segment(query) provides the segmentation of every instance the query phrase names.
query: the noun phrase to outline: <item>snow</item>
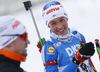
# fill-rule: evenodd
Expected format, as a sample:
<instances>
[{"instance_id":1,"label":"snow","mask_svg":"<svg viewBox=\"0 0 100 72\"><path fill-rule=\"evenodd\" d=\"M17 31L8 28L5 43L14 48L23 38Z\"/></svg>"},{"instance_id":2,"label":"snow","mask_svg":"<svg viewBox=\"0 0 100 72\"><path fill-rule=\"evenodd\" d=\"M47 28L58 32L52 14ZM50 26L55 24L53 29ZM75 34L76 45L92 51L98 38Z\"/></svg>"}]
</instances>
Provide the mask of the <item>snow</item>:
<instances>
[{"instance_id":1,"label":"snow","mask_svg":"<svg viewBox=\"0 0 100 72\"><path fill-rule=\"evenodd\" d=\"M67 11L69 17L69 21L68 23L70 28L73 29L77 30L82 33L85 37L87 42L88 42L92 41L94 44L94 40L97 38L100 39L100 27L99 29L100 25L99 26L100 22L100 7L99 9L100 5L100 0L65 0L61 1L57 0L63 5L66 10L66 13ZM39 39L35 28L32 20L30 12L28 11L23 10L23 11L13 14L11 14L25 25L27 30L29 39L31 43L31 44L28 45L27 52L28 54L26 62L22 62L21 65L22 68L28 72L42 72L44 71L43 64L41 58L41 54L39 52L37 47L36 46L37 43ZM42 10L43 6L47 3L43 3L43 4L38 5L34 7L32 7L32 10L38 27L40 35L41 35L41 38L46 37L44 38L49 39L49 28L46 26L44 21L42 17ZM98 72L100 72L100 63L97 53L97 51L95 51L95 53L93 57L91 58Z\"/></svg>"}]
</instances>

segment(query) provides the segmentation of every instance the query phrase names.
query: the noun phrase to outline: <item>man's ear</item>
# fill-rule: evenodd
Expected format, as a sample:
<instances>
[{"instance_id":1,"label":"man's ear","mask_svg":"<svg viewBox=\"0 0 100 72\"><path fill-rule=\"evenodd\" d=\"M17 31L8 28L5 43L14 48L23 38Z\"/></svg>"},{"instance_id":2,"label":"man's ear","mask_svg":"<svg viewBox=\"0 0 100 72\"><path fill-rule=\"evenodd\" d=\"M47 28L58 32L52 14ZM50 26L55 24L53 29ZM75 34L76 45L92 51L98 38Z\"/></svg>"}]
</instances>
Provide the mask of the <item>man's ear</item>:
<instances>
[{"instance_id":1,"label":"man's ear","mask_svg":"<svg viewBox=\"0 0 100 72\"><path fill-rule=\"evenodd\" d=\"M48 27L50 28L49 24Z\"/></svg>"},{"instance_id":2,"label":"man's ear","mask_svg":"<svg viewBox=\"0 0 100 72\"><path fill-rule=\"evenodd\" d=\"M13 44L10 44L8 45L1 50L9 50L12 45Z\"/></svg>"}]
</instances>

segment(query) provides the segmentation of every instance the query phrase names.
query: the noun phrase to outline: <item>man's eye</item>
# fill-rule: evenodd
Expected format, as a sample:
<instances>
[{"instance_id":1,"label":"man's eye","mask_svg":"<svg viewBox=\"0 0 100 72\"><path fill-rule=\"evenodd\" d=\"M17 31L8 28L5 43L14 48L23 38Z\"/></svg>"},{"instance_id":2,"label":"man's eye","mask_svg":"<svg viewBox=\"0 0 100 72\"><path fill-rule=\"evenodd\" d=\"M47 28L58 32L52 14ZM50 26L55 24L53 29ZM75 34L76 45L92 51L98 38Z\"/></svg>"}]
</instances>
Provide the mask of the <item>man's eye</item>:
<instances>
[{"instance_id":1,"label":"man's eye","mask_svg":"<svg viewBox=\"0 0 100 72\"><path fill-rule=\"evenodd\" d=\"M65 19L61 19L60 22L63 22L64 20Z\"/></svg>"},{"instance_id":2,"label":"man's eye","mask_svg":"<svg viewBox=\"0 0 100 72\"><path fill-rule=\"evenodd\" d=\"M51 24L52 26L56 24L57 23L53 23Z\"/></svg>"}]
</instances>

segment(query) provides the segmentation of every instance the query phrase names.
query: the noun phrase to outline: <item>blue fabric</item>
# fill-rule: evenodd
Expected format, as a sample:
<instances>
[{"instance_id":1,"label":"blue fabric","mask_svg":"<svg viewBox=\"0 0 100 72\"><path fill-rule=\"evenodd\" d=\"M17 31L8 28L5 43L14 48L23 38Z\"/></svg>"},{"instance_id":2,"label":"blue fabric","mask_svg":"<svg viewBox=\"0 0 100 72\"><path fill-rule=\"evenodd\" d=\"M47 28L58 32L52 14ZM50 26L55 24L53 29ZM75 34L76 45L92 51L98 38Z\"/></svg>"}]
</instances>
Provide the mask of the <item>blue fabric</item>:
<instances>
[{"instance_id":1,"label":"blue fabric","mask_svg":"<svg viewBox=\"0 0 100 72\"><path fill-rule=\"evenodd\" d=\"M57 60L57 55L58 57L57 51L52 43L53 42L47 41L45 44L45 46L42 50L42 55L43 53L42 57L44 64L54 60ZM52 66L46 66L45 68L45 72L58 72L58 67L57 69L58 65L54 65Z\"/></svg>"},{"instance_id":2,"label":"blue fabric","mask_svg":"<svg viewBox=\"0 0 100 72\"><path fill-rule=\"evenodd\" d=\"M51 61L56 60L58 61L58 65L48 66L45 67L45 72L75 72L78 67L79 66L75 65L72 61L72 59L76 54L77 50L80 45L80 42L78 41L80 41L77 37L73 36L71 37L73 38L72 42L68 43L59 42L59 41L51 37L51 41L53 42L48 41L46 42L43 49L42 50L42 59L44 64ZM82 40L86 43L85 39L83 35L79 33L81 37ZM92 69L91 72L93 72ZM82 72L81 70L80 72Z\"/></svg>"},{"instance_id":3,"label":"blue fabric","mask_svg":"<svg viewBox=\"0 0 100 72\"><path fill-rule=\"evenodd\" d=\"M57 59L57 50L55 50L55 48L53 44L49 41L48 40L45 44L45 48L46 46L45 51L45 56L46 58L45 59L46 63ZM51 53L49 50L50 46L51 48ZM54 50L54 51L53 52L53 50Z\"/></svg>"},{"instance_id":4,"label":"blue fabric","mask_svg":"<svg viewBox=\"0 0 100 72\"><path fill-rule=\"evenodd\" d=\"M79 39L78 39L75 37L73 37L73 41L70 43L60 43L63 44L57 47L56 48L58 53L59 59L59 67L65 66L66 65L70 63L72 59L75 55L78 48L80 46ZM53 37L52 40L54 44L56 41ZM54 41L55 41L55 42L54 43Z\"/></svg>"},{"instance_id":5,"label":"blue fabric","mask_svg":"<svg viewBox=\"0 0 100 72\"><path fill-rule=\"evenodd\" d=\"M77 71L75 70L79 67L77 65L72 62L70 62L70 64L61 72L72 72Z\"/></svg>"}]
</instances>

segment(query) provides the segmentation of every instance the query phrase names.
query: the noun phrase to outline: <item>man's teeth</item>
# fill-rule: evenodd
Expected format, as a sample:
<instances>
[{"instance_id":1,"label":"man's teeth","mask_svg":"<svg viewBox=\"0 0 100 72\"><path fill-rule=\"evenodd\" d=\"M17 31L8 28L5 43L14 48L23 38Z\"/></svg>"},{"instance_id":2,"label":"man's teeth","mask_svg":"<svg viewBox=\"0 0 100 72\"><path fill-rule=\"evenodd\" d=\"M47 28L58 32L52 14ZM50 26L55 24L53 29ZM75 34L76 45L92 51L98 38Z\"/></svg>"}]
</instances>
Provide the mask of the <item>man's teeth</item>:
<instances>
[{"instance_id":1,"label":"man's teeth","mask_svg":"<svg viewBox=\"0 0 100 72\"><path fill-rule=\"evenodd\" d=\"M65 30L63 29L61 30L59 31L61 32Z\"/></svg>"}]
</instances>

